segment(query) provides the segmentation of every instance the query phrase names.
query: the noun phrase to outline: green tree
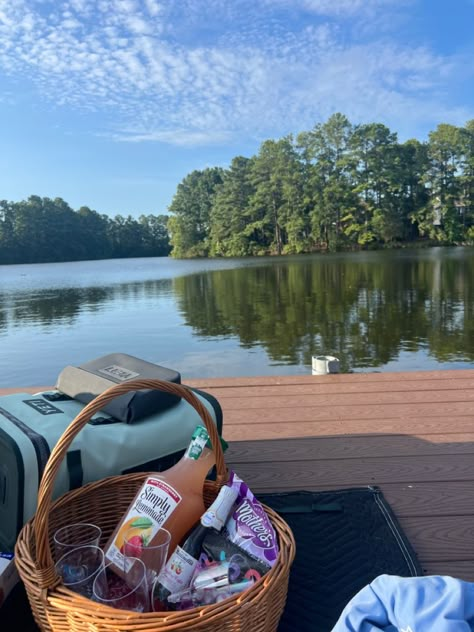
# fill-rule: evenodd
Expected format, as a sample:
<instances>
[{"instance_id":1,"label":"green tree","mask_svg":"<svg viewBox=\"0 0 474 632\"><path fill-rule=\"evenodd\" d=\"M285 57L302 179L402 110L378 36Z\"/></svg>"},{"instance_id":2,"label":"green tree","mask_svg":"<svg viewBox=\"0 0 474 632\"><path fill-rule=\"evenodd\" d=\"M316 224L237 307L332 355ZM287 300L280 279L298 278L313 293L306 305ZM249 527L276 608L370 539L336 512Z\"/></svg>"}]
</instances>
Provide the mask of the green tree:
<instances>
[{"instance_id":1,"label":"green tree","mask_svg":"<svg viewBox=\"0 0 474 632\"><path fill-rule=\"evenodd\" d=\"M347 118L340 113L335 113L324 124L318 124L310 131L299 134L297 141L306 166L305 173L307 178L305 183L306 201L310 208L309 212L312 242L316 245L321 245L326 248L335 249L339 247L345 223L350 222L353 216L356 199L352 190L349 156L349 149L353 132L353 127Z\"/></svg>"},{"instance_id":2,"label":"green tree","mask_svg":"<svg viewBox=\"0 0 474 632\"><path fill-rule=\"evenodd\" d=\"M249 247L252 254L281 254L285 252L298 252L305 235L304 205L302 183L300 175L301 165L298 154L294 146L292 137L288 136L278 141L265 141L261 146L258 154L252 163L250 180L254 188L246 213L247 224L244 233L249 238Z\"/></svg>"},{"instance_id":3,"label":"green tree","mask_svg":"<svg viewBox=\"0 0 474 632\"><path fill-rule=\"evenodd\" d=\"M172 256L180 258L198 256L205 256L209 255L210 213L217 188L222 184L223 172L222 168L209 168L202 171L195 170L185 177L178 187L169 209L172 214L168 223L170 234L170 241L172 248Z\"/></svg>"},{"instance_id":4,"label":"green tree","mask_svg":"<svg viewBox=\"0 0 474 632\"><path fill-rule=\"evenodd\" d=\"M419 235L419 231L417 223L417 215L420 210L425 208L428 202L429 194L424 181L424 177L429 165L427 143L422 143L415 139L411 139L397 147L400 154L400 174L402 193L400 205L404 227L404 239L411 240L417 239Z\"/></svg>"},{"instance_id":5,"label":"green tree","mask_svg":"<svg viewBox=\"0 0 474 632\"><path fill-rule=\"evenodd\" d=\"M15 231L15 217L16 207L15 203L4 200L0 200L0 264L6 264L14 263L17 261L18 253Z\"/></svg>"},{"instance_id":6,"label":"green tree","mask_svg":"<svg viewBox=\"0 0 474 632\"><path fill-rule=\"evenodd\" d=\"M77 215L65 201L60 198L51 199L46 197L30 196L28 200L20 202L15 205L14 222L14 230L16 242L21 262L39 262L73 260L83 258L83 248L78 230L79 224Z\"/></svg>"},{"instance_id":7,"label":"green tree","mask_svg":"<svg viewBox=\"0 0 474 632\"><path fill-rule=\"evenodd\" d=\"M113 255L112 249L112 245L109 239L109 228L112 220L108 216L100 214L86 206L83 206L77 211L80 240L83 246L83 252L84 258L91 259L99 259L108 258Z\"/></svg>"},{"instance_id":8,"label":"green tree","mask_svg":"<svg viewBox=\"0 0 474 632\"><path fill-rule=\"evenodd\" d=\"M382 124L373 123L356 126L351 139L351 158L355 191L359 197L358 212L351 227L351 234L355 235L359 244L364 245L376 240L383 241L390 241L401 236L403 223L400 216L400 155L395 134Z\"/></svg>"},{"instance_id":9,"label":"green tree","mask_svg":"<svg viewBox=\"0 0 474 632\"><path fill-rule=\"evenodd\" d=\"M167 227L169 217L163 214L155 216L156 215L141 215L139 218L139 223L143 229L142 234L142 251L140 256L168 256L170 250L169 237Z\"/></svg>"},{"instance_id":10,"label":"green tree","mask_svg":"<svg viewBox=\"0 0 474 632\"><path fill-rule=\"evenodd\" d=\"M14 202L0 201L0 263L28 263L98 259L117 257L167 256L170 248L167 227L167 215L143 215L137 220L130 215L126 217L118 215L114 219L83 206L76 212L61 198L50 199L31 195L26 201Z\"/></svg>"},{"instance_id":11,"label":"green tree","mask_svg":"<svg viewBox=\"0 0 474 632\"><path fill-rule=\"evenodd\" d=\"M467 122L464 128L461 129L462 162L461 166L462 170L461 181L461 196L459 200L459 209L462 217L463 233L466 240L473 245L474 241L474 119Z\"/></svg>"},{"instance_id":12,"label":"green tree","mask_svg":"<svg viewBox=\"0 0 474 632\"><path fill-rule=\"evenodd\" d=\"M223 172L222 185L217 188L210 214L210 255L215 256L244 256L250 253L248 236L245 231L248 217L248 209L251 196L256 192L251 180L251 174L253 159L238 156L233 159L229 169Z\"/></svg>"},{"instance_id":13,"label":"green tree","mask_svg":"<svg viewBox=\"0 0 474 632\"><path fill-rule=\"evenodd\" d=\"M461 177L463 162L462 134L460 128L447 124L439 124L437 129L429 134L428 154L429 158L429 166L425 176L425 180L430 193L430 199L427 205L419 214L420 218L419 225L420 232L442 242L457 243L463 240L463 228L462 219L459 212L458 204L462 197L462 181Z\"/></svg>"},{"instance_id":14,"label":"green tree","mask_svg":"<svg viewBox=\"0 0 474 632\"><path fill-rule=\"evenodd\" d=\"M134 257L138 257L142 256L143 251L144 229L142 224L130 215L126 217L118 215L109 223L109 233L112 245L112 249L113 257L121 258Z\"/></svg>"}]
</instances>

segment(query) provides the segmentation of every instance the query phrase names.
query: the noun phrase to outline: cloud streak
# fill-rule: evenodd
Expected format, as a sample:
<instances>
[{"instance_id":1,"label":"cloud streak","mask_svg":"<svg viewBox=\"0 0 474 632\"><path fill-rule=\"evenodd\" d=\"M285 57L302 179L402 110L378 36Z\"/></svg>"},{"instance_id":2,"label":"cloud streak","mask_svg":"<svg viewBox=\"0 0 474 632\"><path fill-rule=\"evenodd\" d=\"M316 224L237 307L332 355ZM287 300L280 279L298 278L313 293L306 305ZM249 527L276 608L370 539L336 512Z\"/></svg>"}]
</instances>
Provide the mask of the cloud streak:
<instances>
[{"instance_id":1,"label":"cloud streak","mask_svg":"<svg viewBox=\"0 0 474 632\"><path fill-rule=\"evenodd\" d=\"M408 133L423 121L449 117L459 123L473 114L463 108L450 107L446 95L451 73L464 60L439 57L427 48L397 44L393 38L357 40L347 26L347 19L361 14L383 17L384 8L394 9L394 0L261 0L257 3L250 0L182 0L179 4L170 0L66 0L52 3L47 0L0 0L0 72L33 83L38 95L52 106L90 113L90 122L106 118L109 124L93 131L127 142L157 142L191 145L231 142L235 138L257 139L312 127L315 122L340 109L356 120L379 120L394 124L400 121Z\"/></svg>"},{"instance_id":2,"label":"cloud streak","mask_svg":"<svg viewBox=\"0 0 474 632\"><path fill-rule=\"evenodd\" d=\"M413 0L266 0L267 4L272 5L283 5L295 7L296 6L319 15L340 17L345 18L359 17L365 15L378 13L386 8L395 7L400 8L401 6L413 3Z\"/></svg>"}]
</instances>

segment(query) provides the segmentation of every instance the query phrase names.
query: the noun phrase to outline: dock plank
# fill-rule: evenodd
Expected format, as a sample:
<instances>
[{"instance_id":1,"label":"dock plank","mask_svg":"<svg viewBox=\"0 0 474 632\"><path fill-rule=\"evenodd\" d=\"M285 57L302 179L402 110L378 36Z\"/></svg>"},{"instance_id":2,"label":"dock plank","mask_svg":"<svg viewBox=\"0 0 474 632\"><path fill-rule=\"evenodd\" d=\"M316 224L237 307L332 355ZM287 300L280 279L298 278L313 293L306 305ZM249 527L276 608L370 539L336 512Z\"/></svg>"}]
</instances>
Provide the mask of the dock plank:
<instances>
[{"instance_id":1,"label":"dock plank","mask_svg":"<svg viewBox=\"0 0 474 632\"><path fill-rule=\"evenodd\" d=\"M465 561L474 561L474 520L460 520L458 516L438 516L434 521L430 516L425 517L406 517L403 521L403 526L406 534L421 560L428 562L461 559Z\"/></svg>"},{"instance_id":2,"label":"dock plank","mask_svg":"<svg viewBox=\"0 0 474 632\"><path fill-rule=\"evenodd\" d=\"M242 477L253 480L253 485L259 489L268 491L275 486L275 482L282 479L304 490L313 481L325 482L330 480L332 484L341 486L349 480L354 486L375 485L391 482L401 482L405 483L439 481L474 481L473 469L474 453L442 458L438 456L406 456L390 458L370 458L309 461L286 461L283 465L278 462L241 463L239 460L231 461L237 472L242 472Z\"/></svg>"},{"instance_id":3,"label":"dock plank","mask_svg":"<svg viewBox=\"0 0 474 632\"><path fill-rule=\"evenodd\" d=\"M264 423L282 424L314 421L341 420L345 422L350 420L365 419L373 420L373 429L377 430L377 424L382 424L385 419L397 419L402 418L411 419L413 424L419 419L425 417L438 417L440 425L447 423L452 416L474 416L474 402L469 400L463 401L428 403L423 402L413 403L400 402L396 404L392 403L384 405L370 403L370 401L360 405L340 405L336 397L333 402L323 406L277 407L279 406L248 409L244 407L238 410L226 409L226 426L235 425L246 425L250 427Z\"/></svg>"},{"instance_id":4,"label":"dock plank","mask_svg":"<svg viewBox=\"0 0 474 632\"><path fill-rule=\"evenodd\" d=\"M241 474L256 492L305 489L322 490L349 488L361 485L376 485L380 487L414 547L426 574L447 574L474 581L474 389L474 370L453 371L336 375L320 377L304 376L202 380L192 383L216 395L223 408L225 437L232 441L227 456L227 463Z\"/></svg>"},{"instance_id":5,"label":"dock plank","mask_svg":"<svg viewBox=\"0 0 474 632\"><path fill-rule=\"evenodd\" d=\"M445 433L410 436L400 434L354 435L345 437L343 442L340 436L333 436L280 439L260 444L243 441L231 443L226 458L240 462L278 462L295 461L299 462L334 459L353 459L381 457L438 456L460 454L474 454L474 432L451 434Z\"/></svg>"},{"instance_id":6,"label":"dock plank","mask_svg":"<svg viewBox=\"0 0 474 632\"><path fill-rule=\"evenodd\" d=\"M425 575L447 575L464 579L465 581L474 582L474 564L470 561L449 560L451 561L447 561L423 562L422 567Z\"/></svg>"},{"instance_id":7,"label":"dock plank","mask_svg":"<svg viewBox=\"0 0 474 632\"><path fill-rule=\"evenodd\" d=\"M303 375L281 376L265 376L220 378L212 377L198 379L194 378L188 379L183 375L183 382L201 388L238 388L259 385L290 384L335 384L340 385L350 383L371 383L382 384L386 382L410 382L418 380L424 381L428 380L451 381L468 378L472 379L474 375L473 369L457 369L455 370L423 371L391 372L382 373L378 372L368 372L326 375L322 376Z\"/></svg>"},{"instance_id":8,"label":"dock plank","mask_svg":"<svg viewBox=\"0 0 474 632\"><path fill-rule=\"evenodd\" d=\"M276 440L283 437L292 438L300 438L321 436L350 436L354 434L370 436L374 433L387 436L401 434L412 434L414 425L413 417L386 419L378 419L376 425L372 419L342 419L302 422L292 421L276 424L270 422L261 424L230 424L227 415L224 430L226 439L230 441L243 441L251 437L255 440ZM428 417L417 420L416 427L420 433L434 435L445 432L445 417ZM449 418L449 426L455 434L469 433L473 427L473 415L458 416Z\"/></svg>"},{"instance_id":9,"label":"dock plank","mask_svg":"<svg viewBox=\"0 0 474 632\"><path fill-rule=\"evenodd\" d=\"M323 384L319 382L314 383L308 382L301 384L259 385L244 387L246 397L251 398L297 396L339 395L374 393L372 394L394 393L413 394L444 391L448 392L467 391L474 387L474 379L464 379L454 380L429 380L384 382L383 391L378 382L363 383L337 383ZM242 397L243 391L234 387L224 387L217 389L211 387L212 390L218 391L221 399L234 399Z\"/></svg>"},{"instance_id":10,"label":"dock plank","mask_svg":"<svg viewBox=\"0 0 474 632\"><path fill-rule=\"evenodd\" d=\"M391 392L370 392L370 401L368 401L368 392L337 393L337 407L342 409L345 405L355 408L364 408L378 406L408 406L422 404L452 404L469 402L473 407L474 403L474 383L472 389L416 391L405 392L401 391ZM276 408L283 409L290 409L297 416L300 409L324 409L335 406L335 393L323 393L313 394L307 393L294 395L271 395L229 397L225 401L227 411L236 411L240 413L242 409L252 413L255 409L271 411Z\"/></svg>"}]
</instances>

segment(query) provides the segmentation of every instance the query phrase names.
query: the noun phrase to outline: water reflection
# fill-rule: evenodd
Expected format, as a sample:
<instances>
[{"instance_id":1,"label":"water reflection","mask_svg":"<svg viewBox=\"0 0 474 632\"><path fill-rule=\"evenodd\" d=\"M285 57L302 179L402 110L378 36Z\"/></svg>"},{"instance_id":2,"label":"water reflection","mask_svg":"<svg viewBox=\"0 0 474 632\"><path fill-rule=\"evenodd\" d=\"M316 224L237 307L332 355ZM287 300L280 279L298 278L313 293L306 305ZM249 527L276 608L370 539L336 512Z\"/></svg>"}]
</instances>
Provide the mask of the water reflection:
<instances>
[{"instance_id":1,"label":"water reflection","mask_svg":"<svg viewBox=\"0 0 474 632\"><path fill-rule=\"evenodd\" d=\"M58 335L58 344L50 351L59 355L58 366L67 365L75 343L72 337L66 350L60 335L74 327L90 347L90 357L105 353L104 337L107 332L109 346L141 356L152 338L158 349L165 336L172 347L172 363L186 358L190 335L204 347L223 339L260 356L260 361L295 366L311 365L311 355L330 353L339 356L343 371L376 368L396 360L400 353L426 352L439 362L473 362L474 353L474 249L464 248L409 252L275 258L258 261L224 262L220 270L217 263L203 271L201 263L196 262L197 273L152 279L151 265L158 269L155 259L143 273L143 280L137 280L136 273L127 282L127 267L122 274L122 283L107 276L107 262L93 262L98 274L81 287L59 287L57 281L49 287L46 278L38 290L31 287L14 291L12 282L0 288L0 336L15 349L19 346L12 332L34 327ZM85 262L74 264L76 270L88 267Z\"/></svg>"},{"instance_id":2,"label":"water reflection","mask_svg":"<svg viewBox=\"0 0 474 632\"><path fill-rule=\"evenodd\" d=\"M106 287L66 288L43 289L36 291L21 291L16 294L9 292L0 292L0 334L8 329L9 325L20 326L24 324L50 326L72 325L81 314L100 311L107 302L118 307L120 303L132 304L145 298L156 298L170 293L172 284L170 279L117 284Z\"/></svg>"},{"instance_id":3,"label":"water reflection","mask_svg":"<svg viewBox=\"0 0 474 632\"><path fill-rule=\"evenodd\" d=\"M174 285L179 307L187 323L200 336L237 336L243 346L262 345L273 360L293 364L310 364L312 355L327 351L340 355L343 370L381 366L396 358L401 350L414 352L427 347L432 355L441 361L459 360L470 361L474 359L474 289L467 279L474 278L474 257L466 255L463 259L439 253L439 257L377 256L374 261L343 257L336 261L322 258L283 262L251 269L238 269L201 274L176 279Z\"/></svg>"}]
</instances>

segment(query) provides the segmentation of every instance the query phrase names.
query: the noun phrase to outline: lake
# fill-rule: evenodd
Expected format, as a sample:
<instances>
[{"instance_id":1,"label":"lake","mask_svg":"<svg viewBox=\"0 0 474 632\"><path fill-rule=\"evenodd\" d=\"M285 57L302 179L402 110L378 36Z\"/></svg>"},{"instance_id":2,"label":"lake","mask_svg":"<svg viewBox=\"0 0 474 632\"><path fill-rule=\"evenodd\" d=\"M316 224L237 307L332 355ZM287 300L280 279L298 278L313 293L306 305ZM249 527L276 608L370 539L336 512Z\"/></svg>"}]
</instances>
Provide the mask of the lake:
<instances>
[{"instance_id":1,"label":"lake","mask_svg":"<svg viewBox=\"0 0 474 632\"><path fill-rule=\"evenodd\" d=\"M474 248L459 247L335 254L215 260L175 260L167 258L132 259L12 266L0 266L0 383L3 387L54 384L61 369L113 352L123 352L180 371L183 378L219 376L311 374L312 355L329 354L339 357L342 371L393 371L472 368L474 361Z\"/></svg>"}]
</instances>

